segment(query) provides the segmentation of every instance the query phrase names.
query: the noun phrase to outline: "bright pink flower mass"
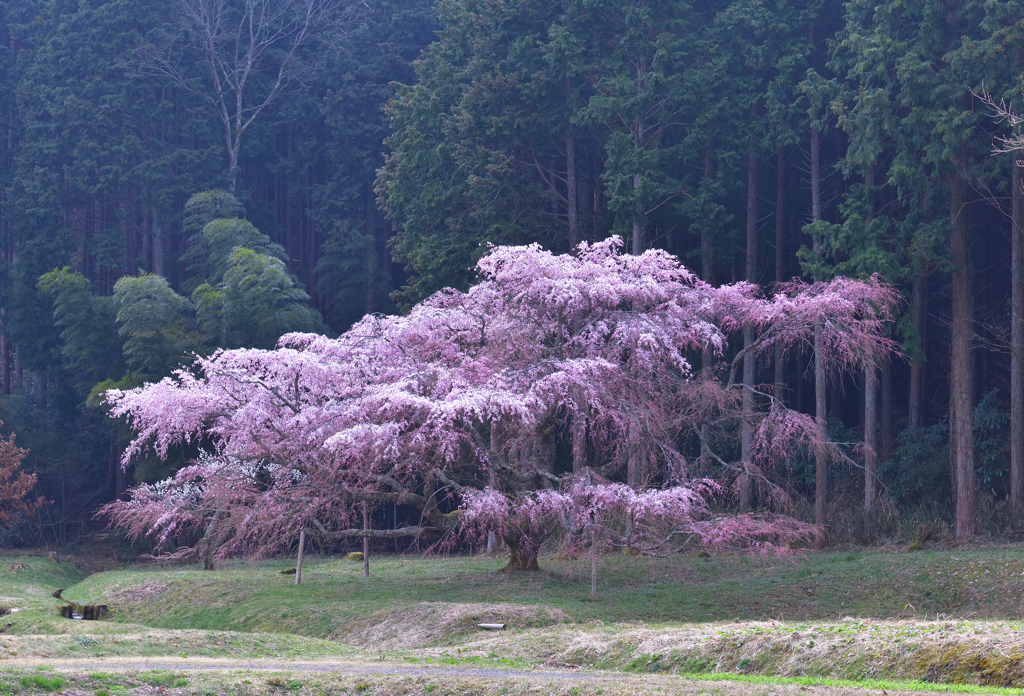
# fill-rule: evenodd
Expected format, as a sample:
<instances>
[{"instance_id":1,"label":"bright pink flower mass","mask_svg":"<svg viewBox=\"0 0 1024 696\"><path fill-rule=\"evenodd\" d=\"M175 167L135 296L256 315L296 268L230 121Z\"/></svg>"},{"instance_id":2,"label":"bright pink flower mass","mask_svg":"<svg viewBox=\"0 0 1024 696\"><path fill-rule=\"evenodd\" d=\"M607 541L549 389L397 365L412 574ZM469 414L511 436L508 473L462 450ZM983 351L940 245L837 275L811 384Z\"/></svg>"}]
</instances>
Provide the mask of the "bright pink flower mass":
<instances>
[{"instance_id":1,"label":"bright pink flower mass","mask_svg":"<svg viewBox=\"0 0 1024 696\"><path fill-rule=\"evenodd\" d=\"M173 445L197 443L205 453L166 482L133 488L131 499L106 508L113 521L133 534L193 540L216 519L220 550L269 552L291 542L302 527L330 538L496 531L513 550L513 567L533 567L540 542L557 533L567 543L595 542L662 554L686 543L765 545L812 535L815 529L783 517L712 514L711 500L730 486L741 466L718 455L718 445L736 437L741 410L736 366L772 353L776 341L789 350L808 350L816 323L823 323L827 363L833 370L852 369L893 349L881 330L896 295L878 280L785 284L769 299L748 282L711 288L662 250L625 256L620 238L580 246L576 255L555 255L536 246L492 248L478 264L480 281L466 292L446 289L421 302L406 316L367 316L337 339L307 334L285 335L273 351L246 349L219 351L160 383L107 394L114 416L125 416L136 432L124 462L152 450L164 458ZM750 473L766 472L798 444L829 446L811 418L788 411L769 394L761 394L754 459L741 465ZM409 505L421 511L420 523L398 530L361 530L361 502ZM758 337L746 355L728 356L728 339L746 324L753 326ZM715 481L690 477L698 459L701 471L715 471ZM701 353L713 356L714 365L701 367ZM766 476L761 499L773 498Z\"/></svg>"}]
</instances>

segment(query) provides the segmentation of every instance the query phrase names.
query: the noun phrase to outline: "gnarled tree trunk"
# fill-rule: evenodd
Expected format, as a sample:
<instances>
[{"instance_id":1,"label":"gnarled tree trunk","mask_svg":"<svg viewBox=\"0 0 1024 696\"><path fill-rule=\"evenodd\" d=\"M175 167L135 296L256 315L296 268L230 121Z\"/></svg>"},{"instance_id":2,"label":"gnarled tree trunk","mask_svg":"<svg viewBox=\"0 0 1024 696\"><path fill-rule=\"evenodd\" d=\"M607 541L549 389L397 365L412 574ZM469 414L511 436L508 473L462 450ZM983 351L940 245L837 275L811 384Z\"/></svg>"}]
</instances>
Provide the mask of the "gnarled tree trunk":
<instances>
[{"instance_id":1,"label":"gnarled tree trunk","mask_svg":"<svg viewBox=\"0 0 1024 696\"><path fill-rule=\"evenodd\" d=\"M539 571L538 557L539 549L536 545L531 544L529 545L522 544L520 538L511 538L507 536L504 539L510 550L510 555L508 563L501 570L508 573L527 571Z\"/></svg>"}]
</instances>

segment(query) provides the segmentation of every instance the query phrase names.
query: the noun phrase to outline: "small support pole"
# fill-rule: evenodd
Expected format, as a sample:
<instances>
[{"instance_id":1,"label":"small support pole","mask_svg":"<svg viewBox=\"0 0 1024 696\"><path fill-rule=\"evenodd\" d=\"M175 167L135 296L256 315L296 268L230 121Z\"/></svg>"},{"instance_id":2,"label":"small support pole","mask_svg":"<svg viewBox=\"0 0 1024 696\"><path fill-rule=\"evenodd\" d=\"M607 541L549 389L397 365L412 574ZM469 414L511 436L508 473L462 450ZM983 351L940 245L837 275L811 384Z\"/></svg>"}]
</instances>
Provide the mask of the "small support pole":
<instances>
[{"instance_id":1,"label":"small support pole","mask_svg":"<svg viewBox=\"0 0 1024 696\"><path fill-rule=\"evenodd\" d=\"M302 568L304 548L305 532L304 527L300 531L300 535L297 558L295 581L295 585L300 585L302 577Z\"/></svg>"},{"instance_id":2,"label":"small support pole","mask_svg":"<svg viewBox=\"0 0 1024 696\"><path fill-rule=\"evenodd\" d=\"M593 516L592 542L591 549L592 562L591 569L591 590L590 597L591 601L596 601L597 597L597 555L598 551L597 536L597 513L594 511Z\"/></svg>"},{"instance_id":3,"label":"small support pole","mask_svg":"<svg viewBox=\"0 0 1024 696\"><path fill-rule=\"evenodd\" d=\"M364 535L363 543L364 576L369 578L369 537ZM367 500L362 502L363 520L363 530L369 530L369 515L368 504Z\"/></svg>"}]
</instances>

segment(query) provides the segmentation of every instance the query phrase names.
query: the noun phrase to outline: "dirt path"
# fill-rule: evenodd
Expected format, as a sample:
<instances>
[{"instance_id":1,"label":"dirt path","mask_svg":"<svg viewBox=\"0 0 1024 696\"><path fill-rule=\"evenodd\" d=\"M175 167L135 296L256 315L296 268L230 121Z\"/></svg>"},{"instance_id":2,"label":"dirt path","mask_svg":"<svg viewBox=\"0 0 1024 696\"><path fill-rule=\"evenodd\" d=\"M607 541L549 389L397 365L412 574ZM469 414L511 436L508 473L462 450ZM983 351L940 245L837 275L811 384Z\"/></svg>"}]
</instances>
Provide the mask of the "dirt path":
<instances>
[{"instance_id":1,"label":"dirt path","mask_svg":"<svg viewBox=\"0 0 1024 696\"><path fill-rule=\"evenodd\" d=\"M194 671L299 672L356 676L363 675L396 676L467 677L481 678L589 681L595 680L622 679L617 675L560 671L520 670L465 667L408 665L351 661L342 662L336 661L276 661L264 659L197 659L161 658L132 658L48 659L3 660L0 666L27 669L36 669L41 666L64 672L91 671L150 671L159 670L189 672Z\"/></svg>"}]
</instances>

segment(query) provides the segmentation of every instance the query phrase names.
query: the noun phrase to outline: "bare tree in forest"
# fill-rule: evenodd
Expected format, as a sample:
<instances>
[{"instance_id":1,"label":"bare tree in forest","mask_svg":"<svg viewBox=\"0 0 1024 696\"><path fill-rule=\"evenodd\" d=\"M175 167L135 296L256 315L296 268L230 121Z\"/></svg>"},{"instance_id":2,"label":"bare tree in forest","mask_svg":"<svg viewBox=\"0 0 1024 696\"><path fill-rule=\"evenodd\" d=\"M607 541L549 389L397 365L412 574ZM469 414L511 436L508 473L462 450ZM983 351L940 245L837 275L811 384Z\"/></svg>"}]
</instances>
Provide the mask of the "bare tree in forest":
<instances>
[{"instance_id":1,"label":"bare tree in forest","mask_svg":"<svg viewBox=\"0 0 1024 696\"><path fill-rule=\"evenodd\" d=\"M182 36L148 52L144 57L146 67L172 79L180 86L206 100L215 111L222 126L224 142L228 155L227 175L229 190L233 193L236 189L238 164L244 133L291 82L300 81L310 66L300 58L300 52L328 22L338 4L329 0L181 0L179 8L183 31ZM205 81L197 81L190 71L193 62L184 58L190 53L207 73Z\"/></svg>"},{"instance_id":2,"label":"bare tree in forest","mask_svg":"<svg viewBox=\"0 0 1024 696\"><path fill-rule=\"evenodd\" d=\"M36 475L18 471L23 459L29 452L16 446L13 433L8 439L0 438L0 528L8 527L22 517L31 514L46 501L42 498L33 499L29 497L36 484Z\"/></svg>"}]
</instances>

